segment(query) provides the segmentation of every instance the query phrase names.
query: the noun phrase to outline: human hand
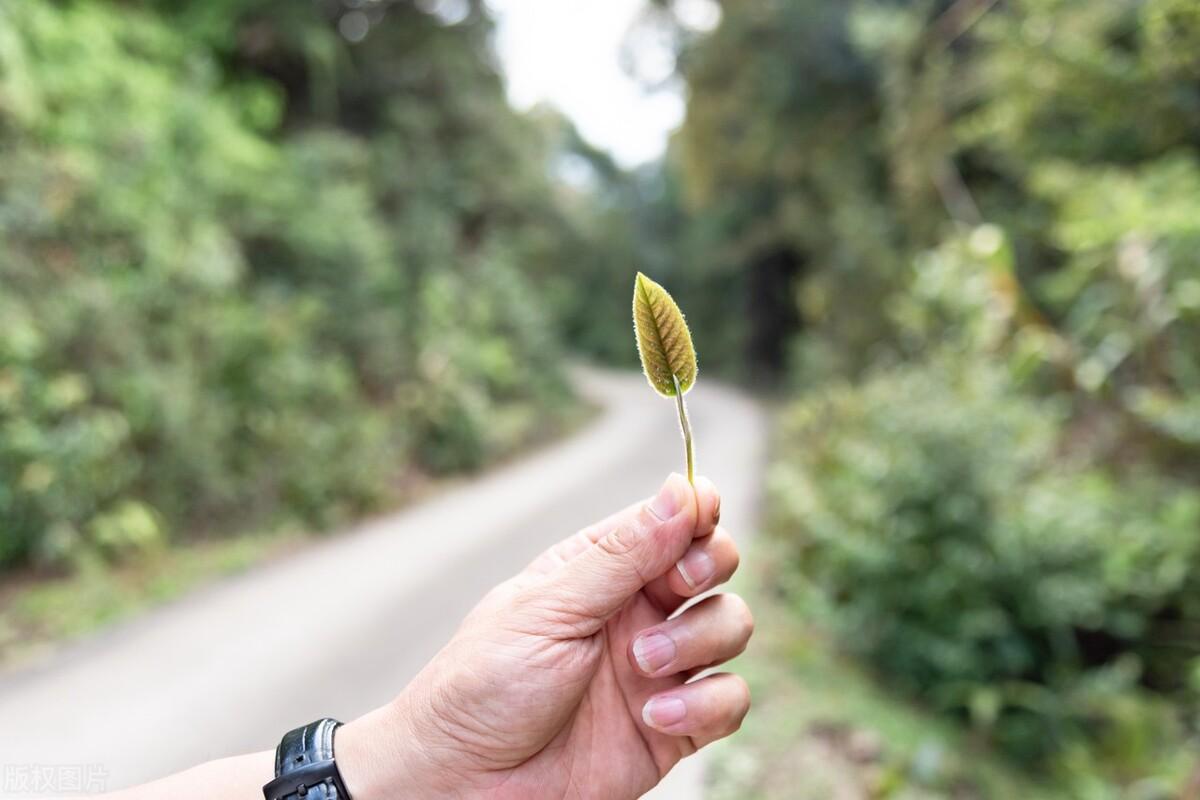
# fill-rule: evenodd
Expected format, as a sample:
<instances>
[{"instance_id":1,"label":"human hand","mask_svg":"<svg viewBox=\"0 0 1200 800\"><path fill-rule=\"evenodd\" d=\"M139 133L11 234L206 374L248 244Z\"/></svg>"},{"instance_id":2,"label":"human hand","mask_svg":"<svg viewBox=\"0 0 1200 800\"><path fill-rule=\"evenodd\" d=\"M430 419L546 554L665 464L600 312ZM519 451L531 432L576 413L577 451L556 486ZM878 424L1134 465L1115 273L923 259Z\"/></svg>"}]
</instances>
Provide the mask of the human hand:
<instances>
[{"instance_id":1,"label":"human hand","mask_svg":"<svg viewBox=\"0 0 1200 800\"><path fill-rule=\"evenodd\" d=\"M738 729L751 701L744 680L731 674L716 674L688 683L698 672L742 653L754 625L746 604L732 593L710 596L671 619L686 600L730 579L739 557L731 536L718 526L720 499L711 482L699 477L694 490L681 475L671 475L656 497L632 506L560 542L481 600L449 643L392 703L345 726L337 735L338 760L355 800L390 797L587 798L634 799L650 789L682 758Z\"/></svg>"}]
</instances>

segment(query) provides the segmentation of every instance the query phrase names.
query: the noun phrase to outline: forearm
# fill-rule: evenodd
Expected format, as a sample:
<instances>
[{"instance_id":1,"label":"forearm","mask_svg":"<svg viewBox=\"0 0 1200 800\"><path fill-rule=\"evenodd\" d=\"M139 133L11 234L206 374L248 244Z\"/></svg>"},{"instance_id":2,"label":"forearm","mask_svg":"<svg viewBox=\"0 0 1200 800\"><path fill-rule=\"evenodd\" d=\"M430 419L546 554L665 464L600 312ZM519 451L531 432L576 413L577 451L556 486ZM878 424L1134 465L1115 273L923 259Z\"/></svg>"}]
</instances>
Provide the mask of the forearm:
<instances>
[{"instance_id":1,"label":"forearm","mask_svg":"<svg viewBox=\"0 0 1200 800\"><path fill-rule=\"evenodd\" d=\"M335 735L335 754L342 777L354 800L373 800L390 796L393 789L403 781L409 786L415 777L412 727L393 703L371 712L340 728ZM263 786L274 778L274 750L265 751L215 760L139 786L102 795L102 800L208 800L214 796L234 800L261 800Z\"/></svg>"},{"instance_id":2,"label":"forearm","mask_svg":"<svg viewBox=\"0 0 1200 800\"><path fill-rule=\"evenodd\" d=\"M140 786L103 795L104 800L162 800L166 798L181 800L204 800L215 797L227 798L231 800L262 800L262 786L270 781L274 774L274 751L262 751L256 753L215 760Z\"/></svg>"}]
</instances>

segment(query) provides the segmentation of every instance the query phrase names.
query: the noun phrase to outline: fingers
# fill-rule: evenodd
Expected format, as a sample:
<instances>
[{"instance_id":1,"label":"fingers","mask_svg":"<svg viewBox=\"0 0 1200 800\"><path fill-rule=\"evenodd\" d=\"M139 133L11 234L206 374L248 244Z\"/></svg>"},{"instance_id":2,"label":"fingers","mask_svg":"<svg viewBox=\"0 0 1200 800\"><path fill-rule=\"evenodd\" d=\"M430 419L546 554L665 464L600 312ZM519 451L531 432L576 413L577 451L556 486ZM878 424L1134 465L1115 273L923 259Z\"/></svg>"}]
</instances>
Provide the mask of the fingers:
<instances>
[{"instance_id":1,"label":"fingers","mask_svg":"<svg viewBox=\"0 0 1200 800\"><path fill-rule=\"evenodd\" d=\"M691 486L681 475L671 474L657 495L595 541L531 588L537 595L532 605L548 614L553 621L570 627L575 635L590 636L631 597L649 582L673 567L692 542L697 522L697 503Z\"/></svg>"},{"instance_id":2,"label":"fingers","mask_svg":"<svg viewBox=\"0 0 1200 800\"><path fill-rule=\"evenodd\" d=\"M719 528L710 536L693 542L673 570L664 575L670 589L682 596L693 596L728 580L737 568L740 558L737 547L727 530Z\"/></svg>"},{"instance_id":3,"label":"fingers","mask_svg":"<svg viewBox=\"0 0 1200 800\"><path fill-rule=\"evenodd\" d=\"M575 534L555 544L540 555L528 567L529 572L542 575L551 573L588 549L605 535L637 518L652 498L648 498L637 502L579 531ZM713 483L704 476L696 477L694 490L697 510L696 528L693 535L696 539L712 534L719 520L720 498Z\"/></svg>"},{"instance_id":4,"label":"fingers","mask_svg":"<svg viewBox=\"0 0 1200 800\"><path fill-rule=\"evenodd\" d=\"M745 601L736 594L720 594L706 598L677 617L642 631L630 641L628 657L635 670L648 677L663 677L701 669L725 662L743 652L754 630L753 617Z\"/></svg>"},{"instance_id":5,"label":"fingers","mask_svg":"<svg viewBox=\"0 0 1200 800\"><path fill-rule=\"evenodd\" d=\"M736 544L727 530L718 526L711 535L693 541L681 559L664 575L652 582L645 590L656 605L667 614L671 614L686 600L728 581L738 567L740 558Z\"/></svg>"},{"instance_id":6,"label":"fingers","mask_svg":"<svg viewBox=\"0 0 1200 800\"><path fill-rule=\"evenodd\" d=\"M694 537L699 538L711 535L719 524L721 498L714 484L708 478L698 475L695 479L695 490L697 505L697 527Z\"/></svg>"},{"instance_id":7,"label":"fingers","mask_svg":"<svg viewBox=\"0 0 1200 800\"><path fill-rule=\"evenodd\" d=\"M737 731L750 707L749 688L743 679L733 674L722 673L695 681L653 696L643 705L643 720L646 725L664 734L690 737L697 749Z\"/></svg>"},{"instance_id":8,"label":"fingers","mask_svg":"<svg viewBox=\"0 0 1200 800\"><path fill-rule=\"evenodd\" d=\"M697 518L694 536L698 538L711 534L719 521L720 509L720 497L713 482L704 476L696 476L693 489L697 504ZM580 531L578 535L593 542L609 531L637 513L648 499L633 504Z\"/></svg>"}]
</instances>

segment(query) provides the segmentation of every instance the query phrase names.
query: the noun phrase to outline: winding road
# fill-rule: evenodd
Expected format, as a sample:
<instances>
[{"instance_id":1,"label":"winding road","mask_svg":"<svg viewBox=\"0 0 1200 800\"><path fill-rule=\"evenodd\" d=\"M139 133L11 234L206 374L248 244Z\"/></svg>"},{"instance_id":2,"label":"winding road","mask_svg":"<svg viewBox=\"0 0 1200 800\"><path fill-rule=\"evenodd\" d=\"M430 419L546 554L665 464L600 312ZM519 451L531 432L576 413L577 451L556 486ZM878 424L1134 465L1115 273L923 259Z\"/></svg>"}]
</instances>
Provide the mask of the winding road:
<instances>
[{"instance_id":1,"label":"winding road","mask_svg":"<svg viewBox=\"0 0 1200 800\"><path fill-rule=\"evenodd\" d=\"M290 556L213 585L172 604L63 649L46 662L0 676L0 798L30 796L14 791L12 776L77 769L115 790L207 759L274 746L282 731L323 716L349 719L388 700L439 649L477 598L552 542L654 490L668 471L681 469L682 453L673 404L654 396L640 375L586 370L578 375L581 391L603 408L597 419L574 436L391 515L373 519ZM700 470L722 489L723 522L739 537L755 527L766 427L759 406L743 393L703 379L688 396ZM687 759L649 797L659 800L697 800L702 797L703 760ZM324 584L325 606L296 613L288 604L297 587Z\"/></svg>"}]
</instances>

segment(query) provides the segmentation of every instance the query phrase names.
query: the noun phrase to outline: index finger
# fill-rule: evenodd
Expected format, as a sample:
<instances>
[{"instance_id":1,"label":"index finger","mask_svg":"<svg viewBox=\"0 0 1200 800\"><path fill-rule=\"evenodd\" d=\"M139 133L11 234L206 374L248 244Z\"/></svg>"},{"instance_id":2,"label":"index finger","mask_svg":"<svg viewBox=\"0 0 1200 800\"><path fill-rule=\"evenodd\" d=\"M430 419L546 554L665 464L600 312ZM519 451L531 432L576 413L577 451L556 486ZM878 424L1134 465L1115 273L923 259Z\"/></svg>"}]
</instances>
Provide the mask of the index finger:
<instances>
[{"instance_id":1,"label":"index finger","mask_svg":"<svg viewBox=\"0 0 1200 800\"><path fill-rule=\"evenodd\" d=\"M637 501L595 523L589 525L544 551L527 566L526 572L537 574L547 574L554 571L586 550L609 532L633 520L652 498L648 497ZM694 484L697 502L698 517L693 538L702 538L714 532L720 516L720 496L711 480L699 475Z\"/></svg>"}]
</instances>

